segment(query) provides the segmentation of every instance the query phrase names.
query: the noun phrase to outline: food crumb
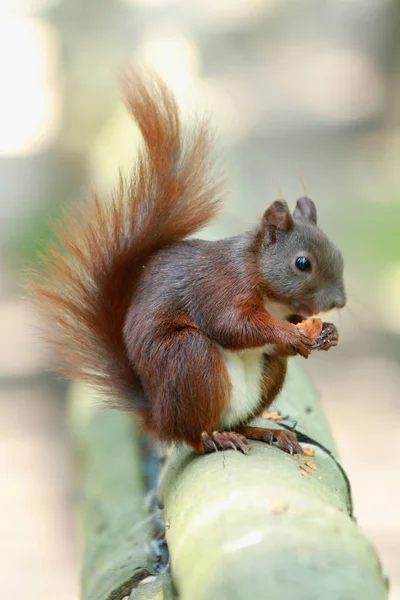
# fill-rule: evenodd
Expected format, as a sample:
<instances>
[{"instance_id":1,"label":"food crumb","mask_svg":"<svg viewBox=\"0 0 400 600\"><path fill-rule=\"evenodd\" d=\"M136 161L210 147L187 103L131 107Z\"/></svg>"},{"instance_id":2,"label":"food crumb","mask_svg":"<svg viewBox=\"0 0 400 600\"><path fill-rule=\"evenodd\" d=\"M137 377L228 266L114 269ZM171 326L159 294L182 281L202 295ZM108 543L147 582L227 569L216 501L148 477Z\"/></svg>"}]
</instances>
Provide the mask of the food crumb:
<instances>
[{"instance_id":1,"label":"food crumb","mask_svg":"<svg viewBox=\"0 0 400 600\"><path fill-rule=\"evenodd\" d=\"M267 420L271 420L277 422L281 420L282 420L282 416L277 412L273 412L265 411L262 413L262 417Z\"/></svg>"},{"instance_id":2,"label":"food crumb","mask_svg":"<svg viewBox=\"0 0 400 600\"><path fill-rule=\"evenodd\" d=\"M316 471L317 469L316 465L309 459L305 458L303 463L313 470Z\"/></svg>"},{"instance_id":3,"label":"food crumb","mask_svg":"<svg viewBox=\"0 0 400 600\"><path fill-rule=\"evenodd\" d=\"M315 456L315 449L310 448L308 447L304 447L303 450L304 455L307 456Z\"/></svg>"},{"instance_id":4,"label":"food crumb","mask_svg":"<svg viewBox=\"0 0 400 600\"><path fill-rule=\"evenodd\" d=\"M300 464L299 466L301 475L305 477L309 477L312 473L312 472L306 465Z\"/></svg>"}]
</instances>

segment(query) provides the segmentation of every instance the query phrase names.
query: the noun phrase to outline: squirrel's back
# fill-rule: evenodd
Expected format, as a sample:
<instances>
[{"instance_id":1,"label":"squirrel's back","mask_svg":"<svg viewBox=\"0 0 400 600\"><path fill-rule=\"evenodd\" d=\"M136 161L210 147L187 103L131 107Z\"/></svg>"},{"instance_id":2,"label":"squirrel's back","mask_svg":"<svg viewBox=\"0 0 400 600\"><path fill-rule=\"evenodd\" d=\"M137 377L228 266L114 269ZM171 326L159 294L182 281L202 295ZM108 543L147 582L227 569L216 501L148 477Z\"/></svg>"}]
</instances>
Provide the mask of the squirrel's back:
<instances>
[{"instance_id":1,"label":"squirrel's back","mask_svg":"<svg viewBox=\"0 0 400 600\"><path fill-rule=\"evenodd\" d=\"M125 101L143 136L143 142L131 174L127 180L120 176L118 189L105 203L93 192L83 206L68 211L56 231L58 242L45 249L42 268L35 269L31 281L31 287L50 326L49 340L55 345L59 362L56 369L70 378L84 381L107 393L107 397L121 408L140 408L143 401L140 382L128 359L123 339L123 327L132 296L146 261L164 246L187 237L209 222L219 209L219 183L212 180L208 130L204 123L197 123L192 131L183 133L176 102L172 94L157 76L147 77L131 72L123 80Z\"/></svg>"}]
</instances>

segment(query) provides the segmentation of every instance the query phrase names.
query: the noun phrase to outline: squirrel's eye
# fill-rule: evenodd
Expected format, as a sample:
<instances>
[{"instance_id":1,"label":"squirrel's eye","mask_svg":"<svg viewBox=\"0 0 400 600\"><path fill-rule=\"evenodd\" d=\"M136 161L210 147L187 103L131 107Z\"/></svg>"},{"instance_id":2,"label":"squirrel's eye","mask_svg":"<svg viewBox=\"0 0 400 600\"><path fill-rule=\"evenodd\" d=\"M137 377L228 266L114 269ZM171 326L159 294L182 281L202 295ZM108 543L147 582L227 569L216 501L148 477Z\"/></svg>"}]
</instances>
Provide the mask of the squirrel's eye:
<instances>
[{"instance_id":1,"label":"squirrel's eye","mask_svg":"<svg viewBox=\"0 0 400 600\"><path fill-rule=\"evenodd\" d=\"M296 259L295 264L296 266L300 271L307 272L311 271L311 263L309 259L303 256L301 256Z\"/></svg>"}]
</instances>

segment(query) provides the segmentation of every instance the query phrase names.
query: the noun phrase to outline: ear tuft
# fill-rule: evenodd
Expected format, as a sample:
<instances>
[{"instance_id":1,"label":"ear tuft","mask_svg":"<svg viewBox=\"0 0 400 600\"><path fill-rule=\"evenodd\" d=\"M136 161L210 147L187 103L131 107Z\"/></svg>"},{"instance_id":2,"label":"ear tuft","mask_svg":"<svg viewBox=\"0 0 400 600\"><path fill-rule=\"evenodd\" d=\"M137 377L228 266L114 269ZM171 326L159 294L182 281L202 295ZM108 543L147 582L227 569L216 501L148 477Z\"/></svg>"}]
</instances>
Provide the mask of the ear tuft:
<instances>
[{"instance_id":1,"label":"ear tuft","mask_svg":"<svg viewBox=\"0 0 400 600\"><path fill-rule=\"evenodd\" d=\"M305 220L315 225L317 224L317 212L316 207L313 201L309 197L304 196L297 200L295 210L294 208L293 215L294 219L299 220Z\"/></svg>"}]
</instances>

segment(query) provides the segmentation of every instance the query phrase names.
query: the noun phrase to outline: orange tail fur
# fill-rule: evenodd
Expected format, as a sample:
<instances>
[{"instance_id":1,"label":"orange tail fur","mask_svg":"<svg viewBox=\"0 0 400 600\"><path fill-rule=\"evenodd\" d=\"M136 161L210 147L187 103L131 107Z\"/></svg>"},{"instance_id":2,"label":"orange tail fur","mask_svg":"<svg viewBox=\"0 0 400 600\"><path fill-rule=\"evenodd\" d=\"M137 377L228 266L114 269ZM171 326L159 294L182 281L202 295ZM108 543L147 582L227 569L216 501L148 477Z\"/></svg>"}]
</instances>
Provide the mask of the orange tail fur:
<instances>
[{"instance_id":1,"label":"orange tail fur","mask_svg":"<svg viewBox=\"0 0 400 600\"><path fill-rule=\"evenodd\" d=\"M209 137L205 125L201 124L183 139L177 106L173 95L157 77L148 78L130 72L123 80L125 101L143 136L143 144L128 182L120 178L120 185L109 202L102 202L94 192L74 215L70 210L56 229L58 241L45 250L42 267L33 272L30 285L41 309L52 328L50 340L55 346L59 360L58 371L70 378L87 382L106 394L109 400L121 408L140 408L145 401L141 393L140 381L128 359L122 336L123 325L135 285L148 258L166 244L185 238L206 224L219 209L219 185L210 179Z\"/></svg>"}]
</instances>

